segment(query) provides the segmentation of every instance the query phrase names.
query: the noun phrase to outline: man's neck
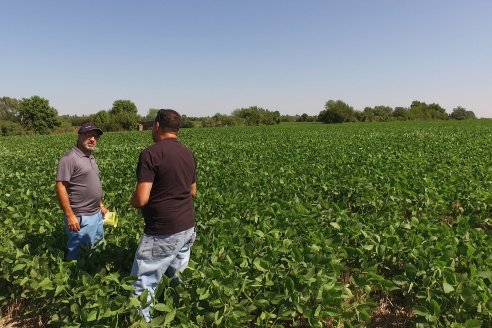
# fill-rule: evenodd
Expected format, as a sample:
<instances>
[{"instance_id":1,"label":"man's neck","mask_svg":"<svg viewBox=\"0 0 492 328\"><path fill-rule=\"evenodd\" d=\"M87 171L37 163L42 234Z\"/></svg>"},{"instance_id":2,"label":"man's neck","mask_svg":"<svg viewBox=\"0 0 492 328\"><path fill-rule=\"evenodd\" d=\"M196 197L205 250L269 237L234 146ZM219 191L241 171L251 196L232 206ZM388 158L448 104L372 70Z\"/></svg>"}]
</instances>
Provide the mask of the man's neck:
<instances>
[{"instance_id":1,"label":"man's neck","mask_svg":"<svg viewBox=\"0 0 492 328\"><path fill-rule=\"evenodd\" d=\"M78 145L76 147L81 151L87 156L89 157L92 153L92 151L89 151L82 147Z\"/></svg>"},{"instance_id":2,"label":"man's neck","mask_svg":"<svg viewBox=\"0 0 492 328\"><path fill-rule=\"evenodd\" d=\"M166 132L166 133L159 134L159 140L170 139L177 139L177 134L175 133L170 132Z\"/></svg>"}]
</instances>

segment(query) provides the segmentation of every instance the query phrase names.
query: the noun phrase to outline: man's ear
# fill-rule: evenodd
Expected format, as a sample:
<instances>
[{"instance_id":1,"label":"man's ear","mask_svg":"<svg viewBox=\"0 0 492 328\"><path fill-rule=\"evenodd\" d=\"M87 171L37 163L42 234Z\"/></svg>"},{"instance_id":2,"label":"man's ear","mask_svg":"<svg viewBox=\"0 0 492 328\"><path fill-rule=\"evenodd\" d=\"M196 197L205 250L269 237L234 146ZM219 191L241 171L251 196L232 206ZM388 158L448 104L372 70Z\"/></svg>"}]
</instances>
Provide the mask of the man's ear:
<instances>
[{"instance_id":1,"label":"man's ear","mask_svg":"<svg viewBox=\"0 0 492 328\"><path fill-rule=\"evenodd\" d=\"M160 130L160 126L159 121L156 121L154 124L154 126L157 132Z\"/></svg>"}]
</instances>

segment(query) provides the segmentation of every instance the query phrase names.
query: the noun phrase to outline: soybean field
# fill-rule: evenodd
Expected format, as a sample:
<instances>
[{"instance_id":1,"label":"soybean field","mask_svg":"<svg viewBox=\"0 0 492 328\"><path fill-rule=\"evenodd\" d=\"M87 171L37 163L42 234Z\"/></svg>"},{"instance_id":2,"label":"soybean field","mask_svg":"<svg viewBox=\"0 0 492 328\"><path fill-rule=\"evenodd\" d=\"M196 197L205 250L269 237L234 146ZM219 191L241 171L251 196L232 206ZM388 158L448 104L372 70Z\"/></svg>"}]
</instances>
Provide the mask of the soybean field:
<instances>
[{"instance_id":1,"label":"soybean field","mask_svg":"<svg viewBox=\"0 0 492 328\"><path fill-rule=\"evenodd\" d=\"M193 248L189 268L182 273L183 284L175 287L164 277L156 292L151 326L198 327L492 327L492 121L477 120L464 122L361 123L336 125L304 124L252 127L182 129L178 138L194 152L197 162L198 195L195 201L197 239ZM75 144L76 134L0 138L0 305L3 313L12 308L18 321L35 318L42 325L54 327L137 327L144 324L136 310L147 298L133 298L130 269L143 227L142 215L130 206L129 200L136 184L135 169L140 151L151 144L150 132L104 133L94 154L100 167L105 206L118 213L119 221L116 227L106 226L105 240L92 250L86 250L78 262L63 262L66 241L62 213L56 200L54 186L58 159Z\"/></svg>"}]
</instances>

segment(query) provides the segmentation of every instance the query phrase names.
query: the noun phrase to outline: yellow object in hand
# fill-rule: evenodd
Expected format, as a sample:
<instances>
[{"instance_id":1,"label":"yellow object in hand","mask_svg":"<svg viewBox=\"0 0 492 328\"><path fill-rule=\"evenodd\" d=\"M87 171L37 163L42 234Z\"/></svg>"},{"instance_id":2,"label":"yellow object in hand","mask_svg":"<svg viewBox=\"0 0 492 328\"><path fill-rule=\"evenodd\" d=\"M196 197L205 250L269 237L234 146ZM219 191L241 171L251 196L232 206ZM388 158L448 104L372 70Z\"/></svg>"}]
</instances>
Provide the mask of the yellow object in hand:
<instances>
[{"instance_id":1,"label":"yellow object in hand","mask_svg":"<svg viewBox=\"0 0 492 328\"><path fill-rule=\"evenodd\" d=\"M118 219L116 212L110 212L108 211L104 216L103 224L106 225L112 225L113 227L117 227Z\"/></svg>"}]
</instances>

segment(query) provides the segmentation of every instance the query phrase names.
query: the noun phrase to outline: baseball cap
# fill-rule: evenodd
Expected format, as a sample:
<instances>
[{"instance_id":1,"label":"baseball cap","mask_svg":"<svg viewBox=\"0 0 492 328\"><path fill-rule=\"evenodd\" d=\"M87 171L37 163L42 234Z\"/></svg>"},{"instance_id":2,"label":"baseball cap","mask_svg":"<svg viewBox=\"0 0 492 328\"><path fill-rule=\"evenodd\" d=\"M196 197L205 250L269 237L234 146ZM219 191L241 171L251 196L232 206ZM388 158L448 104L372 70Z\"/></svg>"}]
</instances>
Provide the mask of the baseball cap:
<instances>
[{"instance_id":1,"label":"baseball cap","mask_svg":"<svg viewBox=\"0 0 492 328\"><path fill-rule=\"evenodd\" d=\"M103 133L103 131L97 127L94 123L89 122L81 125L78 131L79 134L86 133L92 131L96 131L100 137Z\"/></svg>"}]
</instances>

